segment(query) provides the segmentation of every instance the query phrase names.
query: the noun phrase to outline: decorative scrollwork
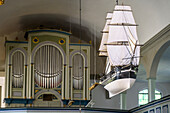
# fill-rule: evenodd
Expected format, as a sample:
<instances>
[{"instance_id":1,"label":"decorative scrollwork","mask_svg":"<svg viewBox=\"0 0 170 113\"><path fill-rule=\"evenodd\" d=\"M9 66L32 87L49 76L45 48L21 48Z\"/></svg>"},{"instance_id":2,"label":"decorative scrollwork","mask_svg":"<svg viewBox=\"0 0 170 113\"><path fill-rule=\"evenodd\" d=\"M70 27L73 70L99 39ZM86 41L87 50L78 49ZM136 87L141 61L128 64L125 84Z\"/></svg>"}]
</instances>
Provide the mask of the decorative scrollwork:
<instances>
[{"instance_id":1,"label":"decorative scrollwork","mask_svg":"<svg viewBox=\"0 0 170 113\"><path fill-rule=\"evenodd\" d=\"M65 44L65 40L64 39L60 39L59 42L60 46L61 45Z\"/></svg>"},{"instance_id":2,"label":"decorative scrollwork","mask_svg":"<svg viewBox=\"0 0 170 113\"><path fill-rule=\"evenodd\" d=\"M38 37L34 37L33 39L33 43L37 44L39 42L39 38Z\"/></svg>"}]
</instances>

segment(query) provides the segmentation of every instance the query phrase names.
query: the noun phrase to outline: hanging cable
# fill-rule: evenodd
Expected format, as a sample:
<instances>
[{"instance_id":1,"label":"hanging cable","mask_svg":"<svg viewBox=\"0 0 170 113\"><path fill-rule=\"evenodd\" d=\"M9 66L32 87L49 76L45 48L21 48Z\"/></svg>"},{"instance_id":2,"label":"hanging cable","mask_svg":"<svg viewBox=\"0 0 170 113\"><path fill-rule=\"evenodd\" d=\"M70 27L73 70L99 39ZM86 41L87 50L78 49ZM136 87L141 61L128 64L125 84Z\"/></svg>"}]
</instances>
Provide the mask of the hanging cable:
<instances>
[{"instance_id":1,"label":"hanging cable","mask_svg":"<svg viewBox=\"0 0 170 113\"><path fill-rule=\"evenodd\" d=\"M118 0L116 0L116 4L118 5Z\"/></svg>"},{"instance_id":2,"label":"hanging cable","mask_svg":"<svg viewBox=\"0 0 170 113\"><path fill-rule=\"evenodd\" d=\"M71 14L73 13L69 12L72 11L70 9L72 9L70 4L71 4L70 0L68 2L68 8L69 6L68 10L69 9L68 11L69 19L70 26L69 24L69 30L70 34L72 31L71 27L72 27L71 21L72 22L70 13Z\"/></svg>"},{"instance_id":3,"label":"hanging cable","mask_svg":"<svg viewBox=\"0 0 170 113\"><path fill-rule=\"evenodd\" d=\"M79 29L80 33L79 35L80 37L80 56L81 54L81 43L82 35L82 31L81 18L81 12L82 14L81 9L82 11L81 6L81 0L79 0L79 22L80 26L79 24L80 30ZM81 113L81 97L80 95L79 105L79 109L80 113ZM80 85L78 80L78 85L81 89L81 83ZM81 90L80 88L80 93L82 96ZM78 71L79 73L80 75L80 71ZM79 59L81 60L83 59ZM79 61L81 62L83 61ZM82 81L83 81L83 80L82 79ZM85 89L84 88L84 90L85 90Z\"/></svg>"}]
</instances>

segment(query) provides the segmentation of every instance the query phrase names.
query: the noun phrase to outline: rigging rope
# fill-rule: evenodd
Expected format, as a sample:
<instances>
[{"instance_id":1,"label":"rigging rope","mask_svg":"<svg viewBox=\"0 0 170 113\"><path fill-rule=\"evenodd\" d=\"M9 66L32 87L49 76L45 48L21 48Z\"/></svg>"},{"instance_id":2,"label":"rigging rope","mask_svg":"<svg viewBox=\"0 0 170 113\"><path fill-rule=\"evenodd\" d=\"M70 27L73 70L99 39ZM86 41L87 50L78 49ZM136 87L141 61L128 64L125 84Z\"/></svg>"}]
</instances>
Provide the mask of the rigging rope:
<instances>
[{"instance_id":1,"label":"rigging rope","mask_svg":"<svg viewBox=\"0 0 170 113\"><path fill-rule=\"evenodd\" d=\"M136 47L136 43L135 46L134 51L132 48L131 46L132 51L133 50L133 53L132 55L130 54L132 58L131 59L131 63L133 61ZM128 25L127 27L133 39L134 38L136 41L137 44L137 41L134 37ZM128 37L130 38L126 40L130 40L129 39L131 40L129 35L128 35L126 30L124 25L123 27L124 29L127 37ZM125 20L127 24L127 20L124 12L123 10L123 15L125 19ZM131 52L127 49L129 53ZM123 5L123 7L124 7L124 6ZM129 44L129 46L130 46L130 45ZM126 45L126 47L127 47L127 46Z\"/></svg>"},{"instance_id":2,"label":"rigging rope","mask_svg":"<svg viewBox=\"0 0 170 113\"><path fill-rule=\"evenodd\" d=\"M71 11L71 10L68 11L68 12L70 24L69 29L70 34L72 31L71 26L72 28L72 23L71 25L72 19L70 14L72 14ZM71 7L70 3L71 5L70 0L68 0L68 6L69 8L67 9L72 9L71 8L70 5Z\"/></svg>"},{"instance_id":3,"label":"rigging rope","mask_svg":"<svg viewBox=\"0 0 170 113\"><path fill-rule=\"evenodd\" d=\"M105 70L105 74L107 74L106 71L107 73L110 66L110 61L109 64L107 63L109 59L107 56L107 62L105 64L106 69Z\"/></svg>"},{"instance_id":4,"label":"rigging rope","mask_svg":"<svg viewBox=\"0 0 170 113\"><path fill-rule=\"evenodd\" d=\"M128 37L130 38L125 28L125 26L123 26L125 33L127 37L127 40L129 40ZM127 21L124 11L122 11L123 13L123 15L125 19L126 23L127 23ZM128 51L131 56L132 58L133 56L130 52L127 46L125 45ZM134 37L133 34L132 35L131 33L132 37ZM129 30L130 30L128 26L127 26ZM124 6L123 5L123 7L124 7ZM130 45L129 44L129 46L130 46Z\"/></svg>"}]
</instances>

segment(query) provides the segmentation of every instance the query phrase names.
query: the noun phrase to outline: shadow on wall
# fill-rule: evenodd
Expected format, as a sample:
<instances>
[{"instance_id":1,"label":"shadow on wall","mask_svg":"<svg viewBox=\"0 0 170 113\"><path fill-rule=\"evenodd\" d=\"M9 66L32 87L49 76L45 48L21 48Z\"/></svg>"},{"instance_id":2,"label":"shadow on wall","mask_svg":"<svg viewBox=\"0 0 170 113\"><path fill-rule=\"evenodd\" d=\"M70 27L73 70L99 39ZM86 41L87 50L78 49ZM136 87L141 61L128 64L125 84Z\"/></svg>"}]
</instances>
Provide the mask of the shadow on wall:
<instances>
[{"instance_id":1,"label":"shadow on wall","mask_svg":"<svg viewBox=\"0 0 170 113\"><path fill-rule=\"evenodd\" d=\"M72 34L70 40L71 43L78 43L80 39L81 39L82 43L89 43L89 41L92 41L91 46L91 73L96 73L92 71L95 63L94 62L94 54L96 54L96 56L98 56L98 50L100 42L101 41L96 39L99 39L96 34L93 28L89 28L82 26L89 23L85 23L87 22L82 21L82 25L80 29L80 26L80 24L72 23L70 23L70 17L64 15L54 14L32 14L30 15L26 15L21 17L20 20L20 29L21 31L26 30L24 31L28 30L40 28L49 29L61 29L68 32L71 30ZM99 70L103 70L105 64L105 60L102 58L97 57L96 64L97 68L97 73L101 73L101 71ZM73 18L72 16L71 20L73 20L79 23L79 18ZM82 30L80 35L80 30L81 28ZM96 40L96 42L93 41ZM96 49L95 51L93 50ZM81 38L80 37L81 34ZM95 48L94 46L95 44Z\"/></svg>"},{"instance_id":2,"label":"shadow on wall","mask_svg":"<svg viewBox=\"0 0 170 113\"><path fill-rule=\"evenodd\" d=\"M141 63L140 63L138 71L136 80L139 82L147 82L147 77L146 70L143 64Z\"/></svg>"},{"instance_id":3,"label":"shadow on wall","mask_svg":"<svg viewBox=\"0 0 170 113\"><path fill-rule=\"evenodd\" d=\"M71 30L73 38L74 37L78 37L79 40L80 38L80 24L70 23L70 17L62 15L50 14L32 14L30 15L26 15L21 17L20 20L20 30L28 30L40 28L43 27L41 28L52 29L63 29L61 30L69 32ZM88 42L92 39L94 39L90 37L93 36L92 32L90 32L88 28L87 28L82 25L81 30L82 28L82 35L81 33L82 38L81 39L86 42ZM74 18L74 19L71 20L77 20L79 23L79 20Z\"/></svg>"}]
</instances>

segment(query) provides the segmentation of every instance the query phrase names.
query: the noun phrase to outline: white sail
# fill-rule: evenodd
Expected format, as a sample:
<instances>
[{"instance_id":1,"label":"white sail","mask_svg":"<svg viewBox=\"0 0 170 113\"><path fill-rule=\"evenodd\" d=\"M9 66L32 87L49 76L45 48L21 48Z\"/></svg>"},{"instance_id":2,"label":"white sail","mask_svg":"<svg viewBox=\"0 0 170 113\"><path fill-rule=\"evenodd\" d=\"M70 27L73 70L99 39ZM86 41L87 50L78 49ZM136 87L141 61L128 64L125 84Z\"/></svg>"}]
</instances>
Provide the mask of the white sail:
<instances>
[{"instance_id":1,"label":"white sail","mask_svg":"<svg viewBox=\"0 0 170 113\"><path fill-rule=\"evenodd\" d=\"M112 17L112 13L107 13L106 22L105 26L102 32L103 34L100 46L99 51L99 56L107 56L107 49L106 45L103 44L107 43L108 37L109 28L108 23L109 25Z\"/></svg>"},{"instance_id":2,"label":"white sail","mask_svg":"<svg viewBox=\"0 0 170 113\"><path fill-rule=\"evenodd\" d=\"M130 6L121 6L117 5L114 10L113 12L112 19L109 25L109 31L107 43L107 50L109 59L112 66L129 65L132 59L133 59L132 63L133 65L137 65L139 64L139 60L140 48L139 46L136 47L137 43L138 45L139 43L136 31L136 25Z\"/></svg>"}]
</instances>

